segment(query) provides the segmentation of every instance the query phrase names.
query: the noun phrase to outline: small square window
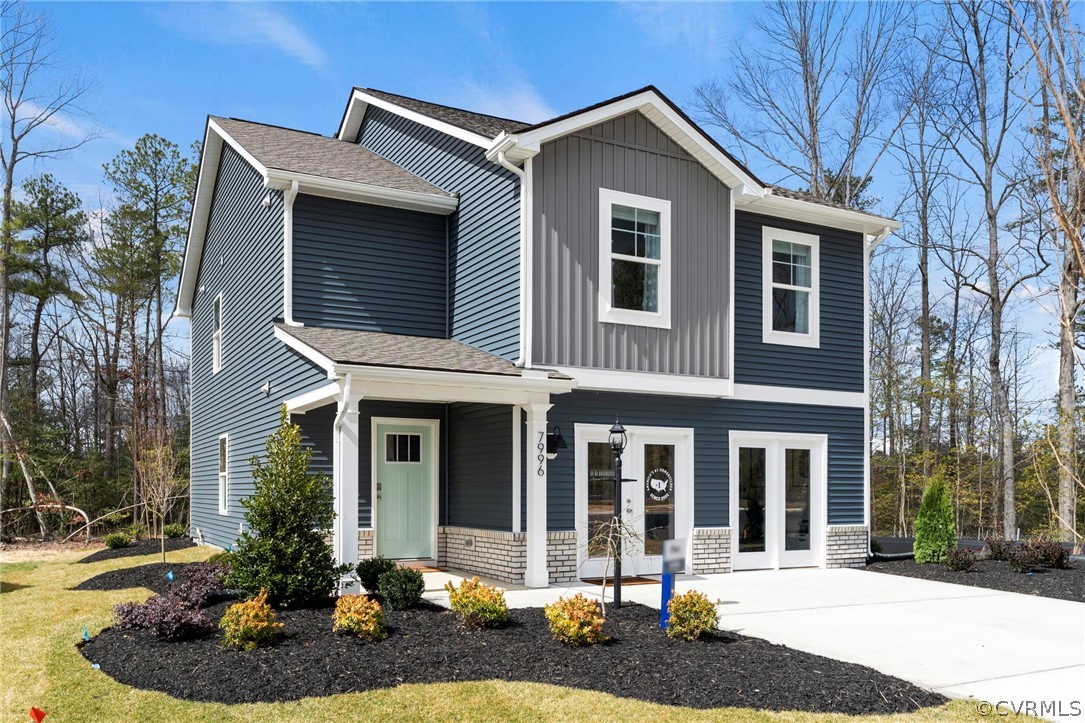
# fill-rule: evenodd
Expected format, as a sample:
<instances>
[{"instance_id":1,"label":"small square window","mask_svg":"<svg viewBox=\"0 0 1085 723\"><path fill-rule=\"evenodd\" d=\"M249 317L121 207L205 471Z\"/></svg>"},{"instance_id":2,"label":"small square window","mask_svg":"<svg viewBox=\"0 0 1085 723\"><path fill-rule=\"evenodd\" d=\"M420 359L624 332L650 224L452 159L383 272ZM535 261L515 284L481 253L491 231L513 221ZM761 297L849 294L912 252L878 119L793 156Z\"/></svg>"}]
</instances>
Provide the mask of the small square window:
<instances>
[{"instance_id":1,"label":"small square window","mask_svg":"<svg viewBox=\"0 0 1085 723\"><path fill-rule=\"evenodd\" d=\"M421 462L421 434L404 434L390 433L385 435L386 443L386 451L385 462L397 462L416 463Z\"/></svg>"}]
</instances>

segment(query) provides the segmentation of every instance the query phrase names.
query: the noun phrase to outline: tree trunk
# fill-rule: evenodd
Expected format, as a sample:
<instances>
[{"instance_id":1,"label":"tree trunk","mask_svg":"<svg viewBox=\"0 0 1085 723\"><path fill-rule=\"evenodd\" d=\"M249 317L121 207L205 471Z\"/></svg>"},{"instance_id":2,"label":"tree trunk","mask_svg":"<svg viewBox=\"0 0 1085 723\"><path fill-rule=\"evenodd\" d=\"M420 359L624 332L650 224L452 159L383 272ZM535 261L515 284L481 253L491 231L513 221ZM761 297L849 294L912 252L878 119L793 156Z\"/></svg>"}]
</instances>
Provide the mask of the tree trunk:
<instances>
[{"instance_id":1,"label":"tree trunk","mask_svg":"<svg viewBox=\"0 0 1085 723\"><path fill-rule=\"evenodd\" d=\"M1072 542L1076 539L1076 424L1076 399L1075 378L1076 352L1074 334L1078 305L1077 283L1080 278L1080 272L1077 268L1076 257L1068 242L1059 284L1060 314L1058 418L1058 520L1062 540Z\"/></svg>"}]
</instances>

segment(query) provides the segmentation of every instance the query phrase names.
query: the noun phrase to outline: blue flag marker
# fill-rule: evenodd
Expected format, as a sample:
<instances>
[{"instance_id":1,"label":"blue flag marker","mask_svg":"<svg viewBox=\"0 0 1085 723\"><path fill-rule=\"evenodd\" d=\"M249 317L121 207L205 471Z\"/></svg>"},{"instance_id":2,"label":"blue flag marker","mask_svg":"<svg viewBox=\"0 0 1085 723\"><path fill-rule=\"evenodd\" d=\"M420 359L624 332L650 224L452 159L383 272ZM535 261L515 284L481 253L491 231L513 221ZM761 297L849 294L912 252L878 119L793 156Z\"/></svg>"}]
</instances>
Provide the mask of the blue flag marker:
<instances>
[{"instance_id":1,"label":"blue flag marker","mask_svg":"<svg viewBox=\"0 0 1085 723\"><path fill-rule=\"evenodd\" d=\"M227 548L227 551L232 553L233 548L232 544L229 544Z\"/></svg>"},{"instance_id":2,"label":"blue flag marker","mask_svg":"<svg viewBox=\"0 0 1085 723\"><path fill-rule=\"evenodd\" d=\"M170 582L174 581L174 574L172 570L167 572L165 576L167 580L172 581Z\"/></svg>"},{"instance_id":3,"label":"blue flag marker","mask_svg":"<svg viewBox=\"0 0 1085 723\"><path fill-rule=\"evenodd\" d=\"M83 625L82 630L83 641L89 641L90 639L89 633L87 627Z\"/></svg>"}]
</instances>

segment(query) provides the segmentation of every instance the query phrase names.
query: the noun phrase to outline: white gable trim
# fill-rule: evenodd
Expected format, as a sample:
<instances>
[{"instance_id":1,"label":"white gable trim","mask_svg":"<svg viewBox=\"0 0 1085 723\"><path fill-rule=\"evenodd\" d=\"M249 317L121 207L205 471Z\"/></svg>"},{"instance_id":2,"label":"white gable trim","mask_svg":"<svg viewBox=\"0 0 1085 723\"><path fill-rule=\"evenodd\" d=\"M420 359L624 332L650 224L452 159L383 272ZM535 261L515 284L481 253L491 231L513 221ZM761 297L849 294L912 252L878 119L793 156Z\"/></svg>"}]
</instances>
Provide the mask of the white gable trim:
<instances>
[{"instance_id":1,"label":"white gable trim","mask_svg":"<svg viewBox=\"0 0 1085 723\"><path fill-rule=\"evenodd\" d=\"M338 139L342 141L356 142L366 110L370 105L384 109L415 122L485 149L491 145L493 139L436 119L367 93L359 89L354 89L345 114L337 134Z\"/></svg>"}]
</instances>

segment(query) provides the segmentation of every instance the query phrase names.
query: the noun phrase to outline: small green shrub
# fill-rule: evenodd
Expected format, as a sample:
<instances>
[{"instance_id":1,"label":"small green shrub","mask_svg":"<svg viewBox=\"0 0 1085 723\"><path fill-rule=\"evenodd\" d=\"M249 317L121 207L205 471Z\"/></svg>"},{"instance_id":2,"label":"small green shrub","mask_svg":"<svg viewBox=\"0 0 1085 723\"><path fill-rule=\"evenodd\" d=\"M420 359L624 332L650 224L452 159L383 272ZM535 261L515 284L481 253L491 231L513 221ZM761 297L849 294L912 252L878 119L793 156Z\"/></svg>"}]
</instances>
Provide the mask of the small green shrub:
<instances>
[{"instance_id":1,"label":"small green shrub","mask_svg":"<svg viewBox=\"0 0 1085 723\"><path fill-rule=\"evenodd\" d=\"M262 590L254 599L232 605L226 610L220 622L220 626L224 631L223 644L228 647L248 650L270 643L283 633L284 625L278 621L275 613L267 601L267 592Z\"/></svg>"},{"instance_id":2,"label":"small green shrub","mask_svg":"<svg viewBox=\"0 0 1085 723\"><path fill-rule=\"evenodd\" d=\"M186 527L179 523L172 523L164 526L163 531L166 538L179 538L185 535L187 531Z\"/></svg>"},{"instance_id":3,"label":"small green shrub","mask_svg":"<svg viewBox=\"0 0 1085 723\"><path fill-rule=\"evenodd\" d=\"M381 605L364 594L341 595L337 601L335 611L333 615L333 630L337 632L348 632L357 636L373 640L383 640L388 634Z\"/></svg>"},{"instance_id":4,"label":"small green shrub","mask_svg":"<svg viewBox=\"0 0 1085 723\"><path fill-rule=\"evenodd\" d=\"M403 610L413 607L421 601L424 588L424 579L422 574L418 569L407 567L402 567L383 573L379 578L379 593L385 604L393 610Z\"/></svg>"},{"instance_id":5,"label":"small green shrub","mask_svg":"<svg viewBox=\"0 0 1085 723\"><path fill-rule=\"evenodd\" d=\"M208 558L207 562L224 566L229 569L232 565L234 557L232 552L225 551L221 551L212 555Z\"/></svg>"},{"instance_id":6,"label":"small green shrub","mask_svg":"<svg viewBox=\"0 0 1085 723\"><path fill-rule=\"evenodd\" d=\"M701 592L691 590L682 594L674 595L668 603L669 618L667 625L667 635L673 639L694 640L718 627L719 617L716 606Z\"/></svg>"},{"instance_id":7,"label":"small green shrub","mask_svg":"<svg viewBox=\"0 0 1085 723\"><path fill-rule=\"evenodd\" d=\"M103 539L104 544L108 547L114 549L122 548L130 546L132 542L132 540L129 535L124 532L114 532L106 535Z\"/></svg>"},{"instance_id":8,"label":"small green shrub","mask_svg":"<svg viewBox=\"0 0 1085 723\"><path fill-rule=\"evenodd\" d=\"M379 592L379 584L380 578L383 574L396 570L398 566L393 561L379 555L359 561L355 568L355 575L366 591L375 594Z\"/></svg>"},{"instance_id":9,"label":"small green shrub","mask_svg":"<svg viewBox=\"0 0 1085 723\"><path fill-rule=\"evenodd\" d=\"M602 631L605 621L600 602L586 598L581 592L569 598L559 597L555 603L544 607L544 611L551 633L555 640L573 645L592 645L609 639Z\"/></svg>"},{"instance_id":10,"label":"small green shrub","mask_svg":"<svg viewBox=\"0 0 1085 723\"><path fill-rule=\"evenodd\" d=\"M938 470L929 480L925 490L915 524L915 539L913 547L916 563L943 562L948 551L955 548L957 543L954 526L954 515L950 498L942 473Z\"/></svg>"},{"instance_id":11,"label":"small green shrub","mask_svg":"<svg viewBox=\"0 0 1085 723\"><path fill-rule=\"evenodd\" d=\"M986 541L988 552L988 559L996 561L1008 561L1011 555L1019 545L1018 543L999 538L988 538Z\"/></svg>"},{"instance_id":12,"label":"small green shrub","mask_svg":"<svg viewBox=\"0 0 1085 723\"><path fill-rule=\"evenodd\" d=\"M959 572L964 572L970 570L975 566L976 556L972 549L954 548L947 551L945 562L947 568L952 571Z\"/></svg>"},{"instance_id":13,"label":"small green shrub","mask_svg":"<svg viewBox=\"0 0 1085 723\"><path fill-rule=\"evenodd\" d=\"M495 587L484 585L477 576L469 580L463 580L458 588L447 582L445 588L449 595L451 609L465 626L475 628L500 626L508 621L509 615L503 592Z\"/></svg>"},{"instance_id":14,"label":"small green shrub","mask_svg":"<svg viewBox=\"0 0 1085 723\"><path fill-rule=\"evenodd\" d=\"M1042 556L1040 551L1028 546L1021 545L1010 554L1008 561L1010 568L1016 572L1023 573L1030 573L1041 565Z\"/></svg>"},{"instance_id":15,"label":"small green shrub","mask_svg":"<svg viewBox=\"0 0 1085 723\"><path fill-rule=\"evenodd\" d=\"M1050 541L1032 543L1031 547L1039 553L1040 559L1040 564L1045 567L1059 569L1069 569L1070 565L1070 552L1061 543Z\"/></svg>"},{"instance_id":16,"label":"small green shrub","mask_svg":"<svg viewBox=\"0 0 1085 723\"><path fill-rule=\"evenodd\" d=\"M130 517L129 514L121 511L117 511L105 516L101 518L98 522L103 528L114 530L124 525Z\"/></svg>"},{"instance_id":17,"label":"small green shrub","mask_svg":"<svg viewBox=\"0 0 1085 723\"><path fill-rule=\"evenodd\" d=\"M122 530L133 540L136 541L143 539L146 533L146 527L140 523L131 523Z\"/></svg>"}]
</instances>

